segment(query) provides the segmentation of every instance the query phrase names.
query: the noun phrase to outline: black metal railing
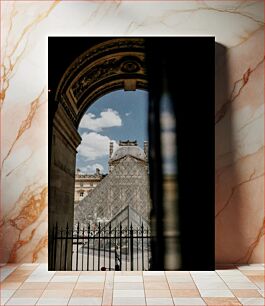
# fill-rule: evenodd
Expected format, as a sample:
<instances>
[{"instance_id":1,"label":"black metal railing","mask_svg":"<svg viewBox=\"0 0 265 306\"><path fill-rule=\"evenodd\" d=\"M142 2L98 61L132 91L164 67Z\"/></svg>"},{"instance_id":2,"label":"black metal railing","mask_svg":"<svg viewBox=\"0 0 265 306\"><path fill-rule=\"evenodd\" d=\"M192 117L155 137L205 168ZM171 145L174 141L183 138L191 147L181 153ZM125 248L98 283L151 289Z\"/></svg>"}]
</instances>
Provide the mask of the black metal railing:
<instances>
[{"instance_id":1,"label":"black metal railing","mask_svg":"<svg viewBox=\"0 0 265 306\"><path fill-rule=\"evenodd\" d=\"M126 270L149 270L151 263L151 236L149 228L144 228L143 224L139 227L124 227L120 224L119 226L113 228L110 224L106 226L99 223L93 226L81 226L79 224L73 229L69 229L68 224L65 229L59 228L57 224L53 229L51 237L51 251L50 257L52 270L100 271L113 270L119 271Z\"/></svg>"}]
</instances>

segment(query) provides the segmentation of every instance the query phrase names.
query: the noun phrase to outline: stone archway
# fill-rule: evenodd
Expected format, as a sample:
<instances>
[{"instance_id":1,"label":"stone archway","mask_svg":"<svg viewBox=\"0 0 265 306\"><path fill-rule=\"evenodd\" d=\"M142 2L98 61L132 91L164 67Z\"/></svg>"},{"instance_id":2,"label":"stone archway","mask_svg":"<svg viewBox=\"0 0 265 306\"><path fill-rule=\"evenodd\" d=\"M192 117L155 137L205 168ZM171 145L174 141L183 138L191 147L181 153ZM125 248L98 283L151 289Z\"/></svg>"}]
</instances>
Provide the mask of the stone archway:
<instances>
[{"instance_id":1,"label":"stone archway","mask_svg":"<svg viewBox=\"0 0 265 306\"><path fill-rule=\"evenodd\" d=\"M55 101L58 105L52 122L51 153L49 173L49 235L56 222L59 228L64 228L68 222L70 229L73 224L74 205L74 188L75 178L76 150L81 141L81 138L77 131L80 120L88 107L99 98L104 95L115 90L122 89L126 90L147 89L147 79L144 61L144 38L119 38L109 39L90 48L76 59L68 68L65 72L58 86L55 97ZM70 269L70 263L67 263L67 269ZM67 252L71 252L70 244Z\"/></svg>"}]
</instances>

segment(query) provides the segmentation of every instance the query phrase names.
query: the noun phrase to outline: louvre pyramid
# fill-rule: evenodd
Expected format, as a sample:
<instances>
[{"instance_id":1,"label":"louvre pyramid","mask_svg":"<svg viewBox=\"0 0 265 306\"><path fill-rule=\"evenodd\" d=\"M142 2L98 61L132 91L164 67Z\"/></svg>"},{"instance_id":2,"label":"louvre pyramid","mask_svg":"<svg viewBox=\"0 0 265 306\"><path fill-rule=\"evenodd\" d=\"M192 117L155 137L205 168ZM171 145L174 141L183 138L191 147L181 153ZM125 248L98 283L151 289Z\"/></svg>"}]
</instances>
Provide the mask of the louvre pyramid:
<instances>
[{"instance_id":1,"label":"louvre pyramid","mask_svg":"<svg viewBox=\"0 0 265 306\"><path fill-rule=\"evenodd\" d=\"M150 206L148 171L147 162L128 155L119 160L111 172L98 184L96 188L89 193L86 197L75 206L75 225L79 222L81 226L93 225L99 222L107 224L107 223L111 222L113 226L117 226L120 221L125 224L132 223L137 226L142 222L147 226L149 222Z\"/></svg>"}]
</instances>

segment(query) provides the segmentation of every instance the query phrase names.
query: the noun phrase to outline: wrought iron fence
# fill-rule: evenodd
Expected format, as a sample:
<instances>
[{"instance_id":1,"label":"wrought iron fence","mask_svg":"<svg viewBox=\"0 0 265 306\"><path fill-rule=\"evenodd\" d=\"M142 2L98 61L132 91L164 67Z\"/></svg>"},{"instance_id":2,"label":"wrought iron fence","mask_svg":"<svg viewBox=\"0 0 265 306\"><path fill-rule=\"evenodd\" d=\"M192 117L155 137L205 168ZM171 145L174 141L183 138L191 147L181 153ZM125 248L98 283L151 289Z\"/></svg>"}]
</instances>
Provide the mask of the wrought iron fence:
<instances>
[{"instance_id":1,"label":"wrought iron fence","mask_svg":"<svg viewBox=\"0 0 265 306\"><path fill-rule=\"evenodd\" d=\"M137 227L123 227L120 223L119 227L112 228L110 224L106 226L99 223L98 225L81 227L79 223L74 229L69 229L68 224L65 229L60 228L56 225L53 229L50 246L51 244L50 257L52 270L100 271L113 270L117 271L149 270L151 263L151 236L150 229L143 226Z\"/></svg>"}]
</instances>

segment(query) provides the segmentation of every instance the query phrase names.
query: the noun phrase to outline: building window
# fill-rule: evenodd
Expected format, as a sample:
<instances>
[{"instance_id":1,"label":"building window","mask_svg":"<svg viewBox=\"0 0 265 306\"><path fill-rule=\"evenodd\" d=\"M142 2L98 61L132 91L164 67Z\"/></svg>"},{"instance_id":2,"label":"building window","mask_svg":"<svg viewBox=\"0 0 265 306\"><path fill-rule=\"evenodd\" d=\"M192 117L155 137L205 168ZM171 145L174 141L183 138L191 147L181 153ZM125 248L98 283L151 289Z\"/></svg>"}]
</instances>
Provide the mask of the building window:
<instances>
[{"instance_id":1,"label":"building window","mask_svg":"<svg viewBox=\"0 0 265 306\"><path fill-rule=\"evenodd\" d=\"M93 183L89 183L91 184L89 185L93 187Z\"/></svg>"},{"instance_id":2,"label":"building window","mask_svg":"<svg viewBox=\"0 0 265 306\"><path fill-rule=\"evenodd\" d=\"M80 193L80 197L83 197L84 196L84 192L82 190Z\"/></svg>"},{"instance_id":3,"label":"building window","mask_svg":"<svg viewBox=\"0 0 265 306\"><path fill-rule=\"evenodd\" d=\"M80 187L83 187L83 182L80 182Z\"/></svg>"}]
</instances>

